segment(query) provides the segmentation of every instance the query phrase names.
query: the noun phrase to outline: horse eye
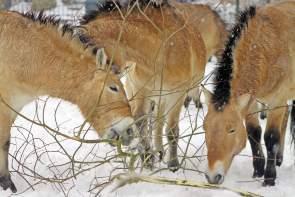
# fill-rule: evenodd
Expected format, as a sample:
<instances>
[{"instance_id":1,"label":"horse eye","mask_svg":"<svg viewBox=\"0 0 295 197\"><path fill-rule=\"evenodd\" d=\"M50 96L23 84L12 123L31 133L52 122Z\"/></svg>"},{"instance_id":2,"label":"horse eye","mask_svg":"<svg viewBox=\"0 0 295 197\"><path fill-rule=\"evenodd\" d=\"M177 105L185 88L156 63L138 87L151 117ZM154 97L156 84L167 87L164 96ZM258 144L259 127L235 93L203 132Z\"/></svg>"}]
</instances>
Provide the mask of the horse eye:
<instances>
[{"instance_id":1,"label":"horse eye","mask_svg":"<svg viewBox=\"0 0 295 197\"><path fill-rule=\"evenodd\" d=\"M234 133L235 131L235 129L231 129L227 132L230 133Z\"/></svg>"},{"instance_id":2,"label":"horse eye","mask_svg":"<svg viewBox=\"0 0 295 197\"><path fill-rule=\"evenodd\" d=\"M109 89L114 92L119 92L119 88L115 85L111 85L110 87L109 85Z\"/></svg>"}]
</instances>

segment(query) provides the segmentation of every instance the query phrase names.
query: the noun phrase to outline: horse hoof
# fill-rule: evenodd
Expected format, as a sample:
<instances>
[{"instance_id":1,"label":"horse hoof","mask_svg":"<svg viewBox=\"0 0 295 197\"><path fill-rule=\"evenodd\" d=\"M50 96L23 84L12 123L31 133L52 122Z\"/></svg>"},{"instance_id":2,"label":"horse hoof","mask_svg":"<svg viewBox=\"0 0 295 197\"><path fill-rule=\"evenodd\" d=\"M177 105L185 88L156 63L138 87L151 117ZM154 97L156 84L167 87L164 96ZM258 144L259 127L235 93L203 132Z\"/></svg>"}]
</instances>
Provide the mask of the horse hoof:
<instances>
[{"instance_id":1,"label":"horse hoof","mask_svg":"<svg viewBox=\"0 0 295 197\"><path fill-rule=\"evenodd\" d=\"M16 187L15 186L10 177L10 175L6 176L0 176L0 186L5 190L9 189L8 188L14 193L18 192L17 191Z\"/></svg>"},{"instance_id":2,"label":"horse hoof","mask_svg":"<svg viewBox=\"0 0 295 197\"><path fill-rule=\"evenodd\" d=\"M192 99L192 97L188 96L185 98L184 105L184 107L187 109Z\"/></svg>"},{"instance_id":3,"label":"horse hoof","mask_svg":"<svg viewBox=\"0 0 295 197\"><path fill-rule=\"evenodd\" d=\"M194 101L195 103L196 108L202 109L203 107L202 103L198 100L199 101Z\"/></svg>"},{"instance_id":4,"label":"horse hoof","mask_svg":"<svg viewBox=\"0 0 295 197\"><path fill-rule=\"evenodd\" d=\"M148 152L146 153L141 154L141 156L142 164L144 168L152 170L154 166L154 162L155 158L153 154Z\"/></svg>"},{"instance_id":5,"label":"horse hoof","mask_svg":"<svg viewBox=\"0 0 295 197\"><path fill-rule=\"evenodd\" d=\"M265 172L264 167L265 169L265 157L264 159L263 155L258 158L255 158L253 164L254 169L253 178L261 177L263 176Z\"/></svg>"},{"instance_id":6,"label":"horse hoof","mask_svg":"<svg viewBox=\"0 0 295 197\"><path fill-rule=\"evenodd\" d=\"M264 181L262 185L265 187L270 186L275 186L275 180L273 179L267 179L265 180Z\"/></svg>"},{"instance_id":7,"label":"horse hoof","mask_svg":"<svg viewBox=\"0 0 295 197\"><path fill-rule=\"evenodd\" d=\"M252 177L255 178L259 178L263 176L264 174L264 169L263 171L259 170L255 170Z\"/></svg>"},{"instance_id":8,"label":"horse hoof","mask_svg":"<svg viewBox=\"0 0 295 197\"><path fill-rule=\"evenodd\" d=\"M164 152L162 151L158 151L159 162L160 161L162 161L164 157Z\"/></svg>"},{"instance_id":9,"label":"horse hoof","mask_svg":"<svg viewBox=\"0 0 295 197\"><path fill-rule=\"evenodd\" d=\"M179 161L176 159L174 160L172 160L168 162L168 169L174 173L174 172L178 171L178 170L180 167Z\"/></svg>"},{"instance_id":10,"label":"horse hoof","mask_svg":"<svg viewBox=\"0 0 295 197\"><path fill-rule=\"evenodd\" d=\"M278 153L276 159L276 166L281 166L282 162L283 162L283 158L282 154Z\"/></svg>"},{"instance_id":11,"label":"horse hoof","mask_svg":"<svg viewBox=\"0 0 295 197\"><path fill-rule=\"evenodd\" d=\"M274 186L275 184L276 174L276 170L275 165L270 165L272 166L267 166L265 170L264 179L263 187L264 186Z\"/></svg>"}]
</instances>

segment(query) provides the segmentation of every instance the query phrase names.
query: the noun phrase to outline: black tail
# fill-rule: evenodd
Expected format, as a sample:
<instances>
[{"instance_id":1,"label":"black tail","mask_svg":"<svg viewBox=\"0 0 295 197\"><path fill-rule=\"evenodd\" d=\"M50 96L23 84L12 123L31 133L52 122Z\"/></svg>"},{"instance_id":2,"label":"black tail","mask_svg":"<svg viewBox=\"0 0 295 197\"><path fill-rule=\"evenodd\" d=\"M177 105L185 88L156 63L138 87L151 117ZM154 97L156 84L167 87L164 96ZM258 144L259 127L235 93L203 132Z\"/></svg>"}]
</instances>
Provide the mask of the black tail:
<instances>
[{"instance_id":1,"label":"black tail","mask_svg":"<svg viewBox=\"0 0 295 197\"><path fill-rule=\"evenodd\" d=\"M290 129L292 141L293 144L295 141L295 100L293 100L292 103L291 115L289 116L291 116L290 125Z\"/></svg>"}]
</instances>

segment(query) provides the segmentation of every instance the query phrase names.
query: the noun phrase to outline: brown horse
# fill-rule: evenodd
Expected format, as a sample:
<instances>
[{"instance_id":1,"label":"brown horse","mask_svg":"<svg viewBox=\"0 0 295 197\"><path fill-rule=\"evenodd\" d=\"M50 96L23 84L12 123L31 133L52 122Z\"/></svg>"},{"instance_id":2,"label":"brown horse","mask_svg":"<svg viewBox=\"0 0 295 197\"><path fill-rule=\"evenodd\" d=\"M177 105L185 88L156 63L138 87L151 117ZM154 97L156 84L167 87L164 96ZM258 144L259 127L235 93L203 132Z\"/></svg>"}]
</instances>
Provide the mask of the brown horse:
<instances>
[{"instance_id":1,"label":"brown horse","mask_svg":"<svg viewBox=\"0 0 295 197\"><path fill-rule=\"evenodd\" d=\"M220 56L226 40L228 32L226 30L226 25L217 13L207 5L196 4L186 3L178 3L172 0L171 3L176 10L176 12L179 16L183 17L187 24L192 27L194 32L200 32L200 33L205 44L206 50L206 60L208 61L210 57L214 55L218 57ZM190 92L191 94L186 98L185 103L186 109L189 103L193 98L196 107L203 107L199 101L200 93L197 91L194 92Z\"/></svg>"},{"instance_id":2,"label":"brown horse","mask_svg":"<svg viewBox=\"0 0 295 197\"><path fill-rule=\"evenodd\" d=\"M12 192L16 192L16 188L10 177L8 169L8 154L10 142L10 128L16 117L18 112L28 103L40 96L47 95L64 99L78 105L84 115L97 131L99 135L107 138L116 139L122 136L122 143L127 145L131 141L132 135L132 125L134 121L131 115L131 111L121 83L117 76L105 70L107 58L104 50L96 47L92 42L90 37L80 34L74 34L73 28L69 25L65 25L59 28L61 24L53 17L46 17L42 13L36 14L31 13L21 14L14 12L0 12L0 71L1 75L0 80L0 92L1 94L0 113L0 185L5 189L10 188Z\"/></svg>"},{"instance_id":3,"label":"brown horse","mask_svg":"<svg viewBox=\"0 0 295 197\"><path fill-rule=\"evenodd\" d=\"M132 111L135 117L139 118L145 117L149 114L152 100L155 104L153 112L156 124L154 131L154 149L159 152L163 152L162 139L163 125L167 123L166 133L168 137L169 147L169 154L168 167L173 171L179 169L179 163L177 157L177 144L179 132L178 124L181 108L187 95L194 95L196 102L198 103L198 86L203 77L205 66L207 59L222 47L221 43L226 32L223 24L218 16L207 6L185 4L171 3L164 2L162 5L155 5L148 0L146 1L130 1L128 8L112 1L108 1L97 10L86 15L82 23L90 35L94 37L97 42L102 44L108 53L113 55L114 64L130 66L126 75L127 80L126 84L127 94L130 98ZM142 128L144 139L143 143L146 150L150 148L150 132L147 132L146 123L140 122L138 125Z\"/></svg>"},{"instance_id":4,"label":"brown horse","mask_svg":"<svg viewBox=\"0 0 295 197\"><path fill-rule=\"evenodd\" d=\"M286 104L286 100L294 98L295 91L294 87L295 83L295 2L283 2L276 4L271 4L261 8L251 7L242 13L237 23L234 27L230 35L218 67L216 71L214 92L212 96L207 115L205 119L204 126L206 133L206 142L208 150L208 170L207 177L209 182L219 184L223 182L225 175L229 168L233 158L237 154L245 147L248 132L255 140L260 141L261 129L248 123L246 124L247 132L243 124L243 120L247 119L252 116L248 113L255 99L259 99L269 107L267 124L264 138L267 151L267 162L264 174L264 185L275 185L276 171L275 165L281 165L284 145L284 140L288 111ZM260 148L257 153L259 157Z\"/></svg>"}]
</instances>

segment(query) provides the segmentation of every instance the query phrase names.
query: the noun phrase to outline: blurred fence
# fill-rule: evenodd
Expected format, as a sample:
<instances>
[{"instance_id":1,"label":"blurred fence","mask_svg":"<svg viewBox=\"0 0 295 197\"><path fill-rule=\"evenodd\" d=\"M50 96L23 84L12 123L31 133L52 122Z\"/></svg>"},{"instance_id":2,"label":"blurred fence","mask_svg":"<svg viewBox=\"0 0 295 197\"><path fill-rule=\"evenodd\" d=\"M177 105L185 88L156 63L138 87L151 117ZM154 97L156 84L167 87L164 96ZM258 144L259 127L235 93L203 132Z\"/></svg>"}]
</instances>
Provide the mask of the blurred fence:
<instances>
[{"instance_id":1,"label":"blurred fence","mask_svg":"<svg viewBox=\"0 0 295 197\"><path fill-rule=\"evenodd\" d=\"M6 9L7 10L11 10L21 12L26 12L32 10L36 11L43 10L43 8L46 14L55 15L61 18L62 20L75 21L85 13L85 7L86 3L85 0L77 0L69 1L69 3L64 3L64 1L60 0L56 0L53 5L53 6L48 9L42 7L42 5L41 1L36 1L39 7L35 8L34 7L34 1L30 0L0 0L0 3L2 3L2 8ZM46 0L42 0L47 4ZM44 7L49 6L44 4Z\"/></svg>"},{"instance_id":2,"label":"blurred fence","mask_svg":"<svg viewBox=\"0 0 295 197\"><path fill-rule=\"evenodd\" d=\"M100 2L105 0L46 0L0 0L0 9L15 10L15 11L24 12L28 11L32 9L32 2L38 2L39 5L41 2L45 2L54 1L56 6L50 9L45 9L49 14L53 14L71 20L76 17L84 13L85 13L85 7L89 9L95 7L95 3ZM228 4L235 5L235 11L236 13L243 8L253 4L257 5L261 5L275 1L279 0L177 0L183 2L192 2L210 4L221 4L226 5Z\"/></svg>"}]
</instances>

